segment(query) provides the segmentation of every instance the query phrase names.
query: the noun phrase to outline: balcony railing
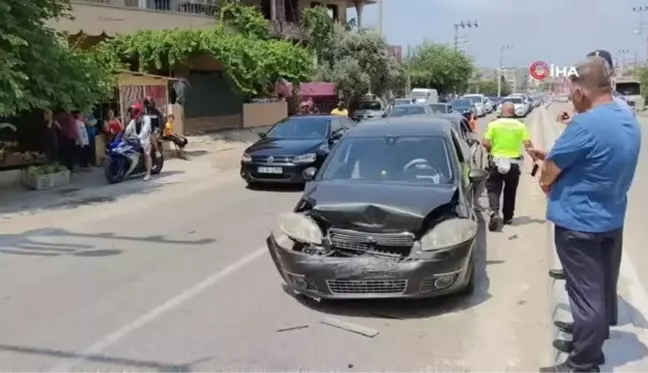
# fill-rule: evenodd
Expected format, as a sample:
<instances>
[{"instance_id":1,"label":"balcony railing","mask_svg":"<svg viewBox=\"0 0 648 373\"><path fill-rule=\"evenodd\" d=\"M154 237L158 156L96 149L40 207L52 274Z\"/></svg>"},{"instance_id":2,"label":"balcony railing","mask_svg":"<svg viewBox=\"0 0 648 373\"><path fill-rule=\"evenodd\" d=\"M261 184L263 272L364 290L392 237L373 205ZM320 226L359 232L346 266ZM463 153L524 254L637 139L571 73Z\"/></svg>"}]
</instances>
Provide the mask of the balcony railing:
<instances>
[{"instance_id":1,"label":"balcony railing","mask_svg":"<svg viewBox=\"0 0 648 373\"><path fill-rule=\"evenodd\" d=\"M74 2L112 6L117 7L131 8L158 11L198 15L214 16L217 10L217 1L211 0L72 0Z\"/></svg>"},{"instance_id":2,"label":"balcony railing","mask_svg":"<svg viewBox=\"0 0 648 373\"><path fill-rule=\"evenodd\" d=\"M74 2L109 6L133 9L139 9L164 12L205 16L214 17L217 11L217 6L218 0L71 0ZM305 39L305 35L298 23L281 21L270 21L270 32L273 36L280 37L287 37L295 39Z\"/></svg>"}]
</instances>

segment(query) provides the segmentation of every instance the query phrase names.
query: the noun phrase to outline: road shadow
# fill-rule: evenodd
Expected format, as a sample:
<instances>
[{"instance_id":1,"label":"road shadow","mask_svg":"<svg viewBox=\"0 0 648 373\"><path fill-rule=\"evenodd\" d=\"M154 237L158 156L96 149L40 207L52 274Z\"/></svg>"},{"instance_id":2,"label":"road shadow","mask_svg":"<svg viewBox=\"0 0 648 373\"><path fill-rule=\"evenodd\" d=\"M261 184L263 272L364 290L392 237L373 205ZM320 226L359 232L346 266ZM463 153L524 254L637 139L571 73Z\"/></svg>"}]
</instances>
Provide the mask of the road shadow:
<instances>
[{"instance_id":1,"label":"road shadow","mask_svg":"<svg viewBox=\"0 0 648 373\"><path fill-rule=\"evenodd\" d=\"M101 246L101 240L118 240L144 242L159 244L190 246L199 246L214 243L216 239L182 240L167 239L163 236L147 236L143 237L118 235L114 233L101 233L95 234L81 233L55 228L46 228L27 231L20 234L0 234L0 254L26 256L56 257L67 256L94 258L118 255L124 251L113 248L106 248ZM82 244L51 242L47 242L48 237L56 238L65 237L90 239L88 244Z\"/></svg>"},{"instance_id":2,"label":"road shadow","mask_svg":"<svg viewBox=\"0 0 648 373\"><path fill-rule=\"evenodd\" d=\"M623 371L640 371L646 368L642 361L648 356L648 349L644 343L640 340L636 334L625 331L613 330L608 341L606 341L603 348L606 360L605 364L599 368L601 372L610 372L619 371L619 368L624 367ZM637 366L633 367L633 362L638 362Z\"/></svg>"},{"instance_id":3,"label":"road shadow","mask_svg":"<svg viewBox=\"0 0 648 373\"><path fill-rule=\"evenodd\" d=\"M303 296L294 296L291 292L287 293L293 295L296 300L305 306L315 311L331 315L341 316L399 320L428 318L471 308L481 304L491 298L489 291L490 282L487 270L487 250L486 229L484 220L480 215L479 230L477 236L477 247L475 253L475 265L476 287L474 293L469 295L459 294L432 298L418 299L388 299L366 300L341 300L329 301L323 300L319 302Z\"/></svg>"},{"instance_id":4,"label":"road shadow","mask_svg":"<svg viewBox=\"0 0 648 373\"><path fill-rule=\"evenodd\" d=\"M83 354L74 352L36 347L30 347L7 344L0 343L0 352L44 356L58 359L83 360L79 365L88 364L102 364L123 366L125 372L127 367L143 369L147 371L177 373L192 372L192 366L209 360L212 358L202 358L186 363L176 364L153 361L115 357L101 354ZM83 369L83 365L79 368Z\"/></svg>"},{"instance_id":5,"label":"road shadow","mask_svg":"<svg viewBox=\"0 0 648 373\"><path fill-rule=\"evenodd\" d=\"M519 217L514 217L512 221L512 226L518 226L534 224L545 224L546 220L542 219L539 219L528 216L521 216Z\"/></svg>"},{"instance_id":6,"label":"road shadow","mask_svg":"<svg viewBox=\"0 0 648 373\"><path fill-rule=\"evenodd\" d=\"M102 168L93 168L92 173L82 174L73 174L71 183L62 187L45 190L36 191L21 187L0 189L0 221L10 219L12 215L33 215L43 211L66 210L74 209L84 206L111 203L129 196L150 194L161 188L178 182L173 180L173 176L182 175L186 171L178 170L164 170L150 181L146 182L139 177L135 177L116 184L107 184Z\"/></svg>"},{"instance_id":7,"label":"road shadow","mask_svg":"<svg viewBox=\"0 0 648 373\"><path fill-rule=\"evenodd\" d=\"M288 193L300 193L304 191L304 184L289 184L267 183L254 183L252 184L247 184L246 189L253 191L273 192Z\"/></svg>"}]
</instances>

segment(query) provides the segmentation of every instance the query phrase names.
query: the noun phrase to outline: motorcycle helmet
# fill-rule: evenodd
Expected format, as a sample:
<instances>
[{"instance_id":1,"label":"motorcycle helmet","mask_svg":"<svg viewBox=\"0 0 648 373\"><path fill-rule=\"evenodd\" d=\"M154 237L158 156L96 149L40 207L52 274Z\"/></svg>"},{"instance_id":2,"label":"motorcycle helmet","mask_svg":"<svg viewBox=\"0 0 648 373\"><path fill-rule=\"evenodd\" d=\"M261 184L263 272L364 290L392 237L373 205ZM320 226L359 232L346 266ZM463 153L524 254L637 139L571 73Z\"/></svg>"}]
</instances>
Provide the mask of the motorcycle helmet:
<instances>
[{"instance_id":1,"label":"motorcycle helmet","mask_svg":"<svg viewBox=\"0 0 648 373\"><path fill-rule=\"evenodd\" d=\"M137 120L142 116L144 111L142 103L136 102L131 105L130 111L130 115L131 119L136 120Z\"/></svg>"}]
</instances>

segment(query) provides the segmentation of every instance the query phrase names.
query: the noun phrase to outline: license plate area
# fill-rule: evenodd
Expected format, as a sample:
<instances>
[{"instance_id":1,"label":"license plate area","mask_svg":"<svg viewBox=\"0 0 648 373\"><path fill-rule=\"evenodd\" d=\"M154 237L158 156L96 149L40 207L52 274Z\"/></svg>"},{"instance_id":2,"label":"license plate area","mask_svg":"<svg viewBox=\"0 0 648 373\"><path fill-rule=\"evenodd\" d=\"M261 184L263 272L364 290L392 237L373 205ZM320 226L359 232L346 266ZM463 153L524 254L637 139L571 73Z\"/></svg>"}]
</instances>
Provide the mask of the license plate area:
<instances>
[{"instance_id":1,"label":"license plate area","mask_svg":"<svg viewBox=\"0 0 648 373\"><path fill-rule=\"evenodd\" d=\"M269 174L283 174L283 169L280 167L258 167L257 170L258 173Z\"/></svg>"}]
</instances>

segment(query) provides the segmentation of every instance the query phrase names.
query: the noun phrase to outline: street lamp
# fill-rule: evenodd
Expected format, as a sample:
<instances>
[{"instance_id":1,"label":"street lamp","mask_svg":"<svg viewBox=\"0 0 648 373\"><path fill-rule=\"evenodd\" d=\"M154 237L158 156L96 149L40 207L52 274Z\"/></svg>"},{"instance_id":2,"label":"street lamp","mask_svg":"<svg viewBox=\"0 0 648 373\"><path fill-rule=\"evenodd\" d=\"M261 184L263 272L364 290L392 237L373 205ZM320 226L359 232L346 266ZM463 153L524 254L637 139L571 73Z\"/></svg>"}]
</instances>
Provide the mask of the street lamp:
<instances>
[{"instance_id":1,"label":"street lamp","mask_svg":"<svg viewBox=\"0 0 648 373\"><path fill-rule=\"evenodd\" d=\"M459 29L462 28L462 29L469 28L477 28L479 27L477 22L476 20L474 21L462 21L454 25L455 32L454 41L455 51L458 51L459 37Z\"/></svg>"},{"instance_id":2,"label":"street lamp","mask_svg":"<svg viewBox=\"0 0 648 373\"><path fill-rule=\"evenodd\" d=\"M504 51L508 50L509 49L513 49L513 45L508 44L510 45L502 45L500 48L500 56L498 72L498 87L497 96L501 98L502 85L503 71L504 55Z\"/></svg>"}]
</instances>

